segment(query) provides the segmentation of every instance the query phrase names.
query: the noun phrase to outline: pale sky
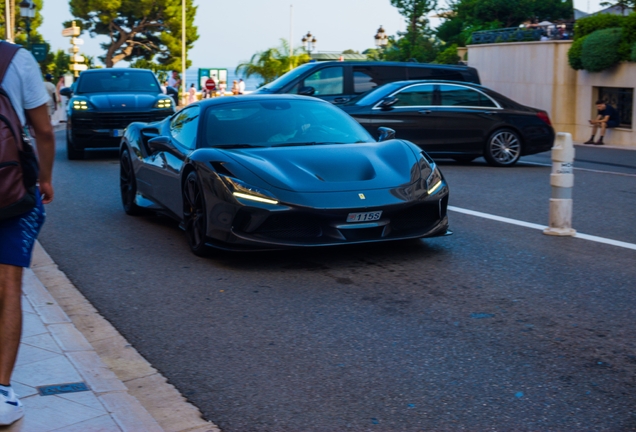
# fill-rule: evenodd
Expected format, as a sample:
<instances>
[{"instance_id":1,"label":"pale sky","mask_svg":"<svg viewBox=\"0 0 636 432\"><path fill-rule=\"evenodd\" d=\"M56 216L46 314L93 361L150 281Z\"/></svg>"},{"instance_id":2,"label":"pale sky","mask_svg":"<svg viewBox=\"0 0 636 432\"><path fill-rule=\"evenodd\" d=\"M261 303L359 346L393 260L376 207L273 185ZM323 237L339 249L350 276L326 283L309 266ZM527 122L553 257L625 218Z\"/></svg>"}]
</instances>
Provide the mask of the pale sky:
<instances>
[{"instance_id":1,"label":"pale sky","mask_svg":"<svg viewBox=\"0 0 636 432\"><path fill-rule=\"evenodd\" d=\"M234 67L242 61L247 61L255 52L279 45L279 38L289 39L291 27L294 46L299 46L303 35L310 31L317 38L317 51L342 51L350 48L359 51L374 47L374 36L379 26L383 26L389 35L395 35L397 31L404 30L404 20L390 4L390 0L244 0L240 1L194 0L198 10L195 22L200 36L189 55L194 67ZM67 0L44 0L43 14L45 23L39 28L44 37L52 46L53 50L70 48L69 39L61 36L62 22L71 19ZM95 56L102 55L103 51L98 44L107 38L92 38L87 34L83 34L84 44L81 48L83 53ZM574 0L575 8L588 12L599 11L601 0ZM293 26L289 9L293 3ZM432 18L432 26L440 21Z\"/></svg>"}]
</instances>

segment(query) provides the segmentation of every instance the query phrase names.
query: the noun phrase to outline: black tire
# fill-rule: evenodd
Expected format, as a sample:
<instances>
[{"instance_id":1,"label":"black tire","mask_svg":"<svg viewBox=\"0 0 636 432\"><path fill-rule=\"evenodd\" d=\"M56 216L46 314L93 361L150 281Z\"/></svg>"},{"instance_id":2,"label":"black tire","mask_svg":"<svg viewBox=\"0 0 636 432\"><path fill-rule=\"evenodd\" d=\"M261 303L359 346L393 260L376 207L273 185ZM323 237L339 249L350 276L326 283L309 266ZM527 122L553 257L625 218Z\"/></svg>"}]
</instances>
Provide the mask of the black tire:
<instances>
[{"instance_id":1,"label":"black tire","mask_svg":"<svg viewBox=\"0 0 636 432\"><path fill-rule=\"evenodd\" d=\"M193 171L188 174L184 183L183 190L183 211L185 232L189 247L194 254L198 256L205 256L209 254L209 249L206 245L207 219L205 201L197 174Z\"/></svg>"},{"instance_id":2,"label":"black tire","mask_svg":"<svg viewBox=\"0 0 636 432\"><path fill-rule=\"evenodd\" d=\"M72 132L67 123L66 134L66 144L67 156L68 160L83 160L85 154L84 150L76 150L73 144L71 138Z\"/></svg>"},{"instance_id":3,"label":"black tire","mask_svg":"<svg viewBox=\"0 0 636 432\"><path fill-rule=\"evenodd\" d=\"M517 133L510 129L499 129L492 134L487 141L484 153L484 157L489 165L499 167L510 167L517 163L521 155L522 149L522 143L520 138Z\"/></svg>"},{"instance_id":4,"label":"black tire","mask_svg":"<svg viewBox=\"0 0 636 432\"><path fill-rule=\"evenodd\" d=\"M128 150L124 150L121 155L120 160L120 190L123 208L128 215L137 216L147 213L145 209L138 206L135 202L136 193L137 193L135 176L131 158Z\"/></svg>"},{"instance_id":5,"label":"black tire","mask_svg":"<svg viewBox=\"0 0 636 432\"><path fill-rule=\"evenodd\" d=\"M452 158L459 164L467 164L471 163L475 158L476 160L476 156L458 156Z\"/></svg>"}]
</instances>

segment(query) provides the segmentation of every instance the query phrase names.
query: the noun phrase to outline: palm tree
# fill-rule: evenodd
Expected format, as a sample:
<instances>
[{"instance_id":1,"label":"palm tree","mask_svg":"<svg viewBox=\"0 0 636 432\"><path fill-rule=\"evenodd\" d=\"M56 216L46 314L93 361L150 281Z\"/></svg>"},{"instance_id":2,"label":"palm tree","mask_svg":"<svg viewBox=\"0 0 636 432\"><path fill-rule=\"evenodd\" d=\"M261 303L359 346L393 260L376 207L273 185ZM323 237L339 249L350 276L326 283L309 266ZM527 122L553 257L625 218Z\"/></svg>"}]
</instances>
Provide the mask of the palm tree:
<instances>
[{"instance_id":1,"label":"palm tree","mask_svg":"<svg viewBox=\"0 0 636 432\"><path fill-rule=\"evenodd\" d=\"M309 61L311 56L302 48L294 49L292 54L290 51L289 44L285 39L281 39L281 46L256 53L251 57L250 61L239 64L236 69L236 74L242 74L248 78L254 75L262 77L264 81L259 85L261 86L271 82L282 75L300 65Z\"/></svg>"}]
</instances>

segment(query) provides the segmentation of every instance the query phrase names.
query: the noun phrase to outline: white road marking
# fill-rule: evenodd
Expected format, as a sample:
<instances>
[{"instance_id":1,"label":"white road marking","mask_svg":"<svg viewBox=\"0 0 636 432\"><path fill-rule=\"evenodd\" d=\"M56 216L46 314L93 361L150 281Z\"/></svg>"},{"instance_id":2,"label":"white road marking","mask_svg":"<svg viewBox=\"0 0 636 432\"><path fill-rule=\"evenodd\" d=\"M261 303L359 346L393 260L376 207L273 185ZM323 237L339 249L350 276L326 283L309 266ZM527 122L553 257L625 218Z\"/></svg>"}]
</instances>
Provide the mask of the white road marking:
<instances>
[{"instance_id":1,"label":"white road marking","mask_svg":"<svg viewBox=\"0 0 636 432\"><path fill-rule=\"evenodd\" d=\"M632 177L636 177L636 174L632 174L616 172L608 171L597 170L581 168L574 166L573 169L576 170L590 172L608 174L625 176ZM520 161L519 164L526 164L531 165L548 167L552 167L552 164L548 164L526 161ZM575 162L576 164L576 159Z\"/></svg>"},{"instance_id":2,"label":"white road marking","mask_svg":"<svg viewBox=\"0 0 636 432\"><path fill-rule=\"evenodd\" d=\"M548 226L544 225L536 224L509 218L489 214L452 206L448 206L449 210L456 212L501 222L511 224L543 231ZM586 240L634 250L636 250L636 244L629 243L581 233L576 233L574 237Z\"/></svg>"}]
</instances>

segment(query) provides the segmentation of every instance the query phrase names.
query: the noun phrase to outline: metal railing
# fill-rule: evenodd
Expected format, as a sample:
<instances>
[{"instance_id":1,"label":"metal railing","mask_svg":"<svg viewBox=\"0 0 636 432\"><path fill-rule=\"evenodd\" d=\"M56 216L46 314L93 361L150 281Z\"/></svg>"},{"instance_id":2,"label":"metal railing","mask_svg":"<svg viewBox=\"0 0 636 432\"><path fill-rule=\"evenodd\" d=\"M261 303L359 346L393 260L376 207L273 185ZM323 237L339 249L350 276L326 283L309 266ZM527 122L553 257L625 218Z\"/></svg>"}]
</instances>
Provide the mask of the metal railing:
<instances>
[{"instance_id":1,"label":"metal railing","mask_svg":"<svg viewBox=\"0 0 636 432\"><path fill-rule=\"evenodd\" d=\"M479 31L472 33L471 44L503 43L510 42L542 41L540 40L567 40L572 38L572 25L558 25L554 24L549 26L540 26L529 28L518 27Z\"/></svg>"}]
</instances>

